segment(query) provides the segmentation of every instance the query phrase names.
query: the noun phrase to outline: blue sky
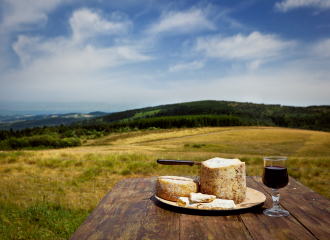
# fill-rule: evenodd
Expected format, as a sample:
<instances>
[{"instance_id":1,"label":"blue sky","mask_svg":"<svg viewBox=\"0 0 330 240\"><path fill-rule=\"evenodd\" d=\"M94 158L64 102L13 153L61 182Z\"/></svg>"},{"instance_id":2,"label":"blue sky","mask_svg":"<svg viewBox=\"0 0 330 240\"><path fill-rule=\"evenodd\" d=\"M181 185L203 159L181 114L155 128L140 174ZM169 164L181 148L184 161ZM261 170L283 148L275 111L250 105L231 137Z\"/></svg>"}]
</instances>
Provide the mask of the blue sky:
<instances>
[{"instance_id":1,"label":"blue sky","mask_svg":"<svg viewBox=\"0 0 330 240\"><path fill-rule=\"evenodd\" d=\"M109 112L163 104L203 100L222 100L299 106L320 105L330 105L330 0L253 0L191 1L123 0L119 1L57 0L0 0L0 102L81 102L106 103L110 106Z\"/></svg>"}]
</instances>

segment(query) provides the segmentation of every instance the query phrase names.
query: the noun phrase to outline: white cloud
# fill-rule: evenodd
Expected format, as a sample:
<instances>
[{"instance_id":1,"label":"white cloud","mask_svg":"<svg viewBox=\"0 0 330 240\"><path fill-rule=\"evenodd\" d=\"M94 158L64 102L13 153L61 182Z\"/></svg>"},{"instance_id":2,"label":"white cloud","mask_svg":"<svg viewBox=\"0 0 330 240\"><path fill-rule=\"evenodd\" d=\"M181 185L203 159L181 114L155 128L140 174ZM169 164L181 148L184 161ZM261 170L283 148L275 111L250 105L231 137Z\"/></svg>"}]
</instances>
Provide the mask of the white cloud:
<instances>
[{"instance_id":1,"label":"white cloud","mask_svg":"<svg viewBox=\"0 0 330 240\"><path fill-rule=\"evenodd\" d=\"M22 0L4 0L2 12L3 17L1 25L2 30L8 31L19 30L24 30L28 24L35 24L39 25L47 22L48 18L46 14L50 12L61 4L71 2L66 0L28 0L30 1Z\"/></svg>"},{"instance_id":2,"label":"white cloud","mask_svg":"<svg viewBox=\"0 0 330 240\"><path fill-rule=\"evenodd\" d=\"M70 23L73 30L72 36L67 38L61 37L51 39L47 39L40 37L30 37L22 35L18 37L18 41L13 44L13 49L20 58L22 64L26 67L30 65L34 67L38 66L42 69L47 68L47 65L58 72L67 70L74 71L93 69L117 66L125 63L148 60L151 58L140 53L142 47L131 45L118 45L110 47L97 48L85 42L86 38L95 38L105 34L119 34L127 29L131 23L126 17L122 17L119 13L112 14L111 19L115 19L115 21L109 21L99 15L99 14L86 9L75 11L70 19Z\"/></svg>"},{"instance_id":3,"label":"white cloud","mask_svg":"<svg viewBox=\"0 0 330 240\"><path fill-rule=\"evenodd\" d=\"M16 42L11 46L21 61L21 67L5 71L0 73L0 78L3 79L0 94L4 98L13 100L17 97L25 95L25 100L32 101L40 99L71 101L82 99L92 101L97 98L108 97L111 92L112 97L123 95L122 89L133 84L126 84L132 79L122 82L122 76L115 73L120 71L120 66L146 61L153 58L143 53L150 47L141 42L129 40L129 30L132 24L126 15L117 12L107 15L87 9L79 9L72 14L69 23L73 33L69 36L63 36L52 38L41 36L34 36L20 35ZM13 96L9 89L16 89Z\"/></svg>"},{"instance_id":4,"label":"white cloud","mask_svg":"<svg viewBox=\"0 0 330 240\"><path fill-rule=\"evenodd\" d=\"M314 45L313 49L312 47L312 52L316 54L318 56L324 58L329 58L330 56L330 39L327 39L320 41Z\"/></svg>"},{"instance_id":5,"label":"white cloud","mask_svg":"<svg viewBox=\"0 0 330 240\"><path fill-rule=\"evenodd\" d=\"M294 41L288 41L277 35L254 32L250 34L242 34L232 35L233 30L238 34L243 29L231 25L230 18L227 22L228 13L216 16L217 9L210 7L202 9L193 8L183 11L167 11L154 21L151 11L146 15L136 19L136 27L127 15L118 12L105 14L110 5L106 5L104 12L82 8L73 12L67 24L71 31L69 36L50 37L46 36L50 29L45 29L45 35L33 35L36 31L30 31L26 34L21 32L12 48L21 61L21 66L14 68L7 67L0 71L1 86L0 91L0 100L25 101L106 101L128 108L170 103L210 99L301 105L323 104L329 101L328 90L330 86L329 75L330 39L325 39L313 45L299 45ZM2 15L2 26L14 30L31 30L22 26L39 26L47 22L47 15L65 1L59 0L51 1L35 1L1 0L5 2L7 11L11 5L10 13ZM225 35L201 36L197 38L196 33L204 30L217 30ZM177 37L175 43L158 37L189 32L186 36ZM293 55L289 53L297 47L301 47L299 54ZM8 62L8 55L0 54L0 61ZM163 71L164 64L171 59L173 64ZM54 11L51 19L58 21L58 12ZM6 31L8 42L12 40L14 35ZM207 71L194 71L205 67L208 62ZM250 33L250 28L247 24L243 30ZM264 64L274 59L281 59L270 64ZM153 22L145 28L147 19ZM157 59L150 57L151 53L159 57ZM11 18L10 14L15 14L16 18ZM182 60L173 61L182 56ZM276 0L283 3L288 1ZM145 63L141 62L155 60Z\"/></svg>"},{"instance_id":6,"label":"white cloud","mask_svg":"<svg viewBox=\"0 0 330 240\"><path fill-rule=\"evenodd\" d=\"M255 60L249 63L248 64L248 69L253 70L254 70L258 69L261 64L261 60Z\"/></svg>"},{"instance_id":7,"label":"white cloud","mask_svg":"<svg viewBox=\"0 0 330 240\"><path fill-rule=\"evenodd\" d=\"M162 14L161 19L150 27L147 32L150 34L157 34L165 32L171 32L176 34L179 33L184 33L197 31L205 29L210 30L215 30L215 25L211 21L207 19L207 12L200 9L192 8L188 10L181 12L170 11Z\"/></svg>"},{"instance_id":8,"label":"white cloud","mask_svg":"<svg viewBox=\"0 0 330 240\"><path fill-rule=\"evenodd\" d=\"M307 7L315 7L321 9L323 9L330 8L330 1L328 0L282 0L284 1L275 3L275 8L280 11L283 12L285 12L296 8Z\"/></svg>"},{"instance_id":9,"label":"white cloud","mask_svg":"<svg viewBox=\"0 0 330 240\"><path fill-rule=\"evenodd\" d=\"M47 74L54 74L60 76L67 73L74 74L77 72L91 72L121 65L136 62L145 61L151 58L140 53L135 47L131 46L118 46L106 48L98 49L92 46L88 45L82 49L67 49L67 51L54 55L48 58L39 58L38 60L34 61L30 68L34 70L35 72L40 71L47 72Z\"/></svg>"},{"instance_id":10,"label":"white cloud","mask_svg":"<svg viewBox=\"0 0 330 240\"><path fill-rule=\"evenodd\" d=\"M245 36L241 34L237 34L236 36L228 37L224 38L218 35L219 36L198 37L196 43L195 50L204 52L207 57L214 58L219 58L225 60L248 60L267 59L275 57L279 57L283 52L283 50L293 46L294 42L284 41L280 39L275 35L264 35L258 32L254 32L249 35Z\"/></svg>"},{"instance_id":11,"label":"white cloud","mask_svg":"<svg viewBox=\"0 0 330 240\"><path fill-rule=\"evenodd\" d=\"M17 76L13 76L9 82L2 84L4 88L0 89L1 94L0 96L9 99L17 99L21 100L20 96L11 97L13 89L26 99L30 101L41 101L46 98L49 101L59 101L60 98L64 101L78 101L82 98L77 93L83 94L83 99L90 101L103 101L113 103L114 109L120 105L126 105L119 110L134 108L131 106L153 106L161 104L213 99L272 104L294 105L298 106L319 105L329 101L328 89L330 88L330 82L328 81L329 71L312 71L306 70L298 65L294 68L285 66L280 70L276 68L265 71L257 71L241 74L232 75L221 78L213 78L205 77L202 81L199 79L189 79L178 81L173 80L161 82L156 82L151 79L142 78L138 74L134 74L134 81L131 81L132 76L123 74L116 76L107 76L103 79L99 75L92 77L83 73L75 73L75 75L64 74L61 78L53 75L49 75L47 81L44 80L32 85L31 82L35 76L22 72ZM77 80L72 82L73 76ZM93 82L89 81L93 77ZM4 91L7 89L12 89L9 91ZM46 73L43 77L47 77Z\"/></svg>"},{"instance_id":12,"label":"white cloud","mask_svg":"<svg viewBox=\"0 0 330 240\"><path fill-rule=\"evenodd\" d=\"M323 71L313 70L315 71L306 70L302 67L296 66L295 68L284 66L280 70L276 68L265 71L253 71L246 73L235 74L216 79L204 78L202 85L200 80L175 81L171 82L171 96L178 97L182 99L175 99L171 98L172 101L177 102L213 99L272 104L293 105L298 106L319 105L323 104L329 100L328 91L330 88L329 71ZM166 94L159 94L158 99L164 99L166 102Z\"/></svg>"},{"instance_id":13,"label":"white cloud","mask_svg":"<svg viewBox=\"0 0 330 240\"><path fill-rule=\"evenodd\" d=\"M100 13L90 11L89 9L81 9L76 11L75 11L69 21L71 27L73 31L73 37L75 41L79 41L86 38L94 36L95 34L104 35L125 33L132 24L126 15L118 12L112 13L110 17L110 22L104 18L102 18Z\"/></svg>"},{"instance_id":14,"label":"white cloud","mask_svg":"<svg viewBox=\"0 0 330 240\"><path fill-rule=\"evenodd\" d=\"M195 70L200 69L204 67L204 62L202 61L196 61L198 60L188 63L183 63L177 64L173 66L170 66L169 71L170 72L174 73L175 72L190 70Z\"/></svg>"}]
</instances>

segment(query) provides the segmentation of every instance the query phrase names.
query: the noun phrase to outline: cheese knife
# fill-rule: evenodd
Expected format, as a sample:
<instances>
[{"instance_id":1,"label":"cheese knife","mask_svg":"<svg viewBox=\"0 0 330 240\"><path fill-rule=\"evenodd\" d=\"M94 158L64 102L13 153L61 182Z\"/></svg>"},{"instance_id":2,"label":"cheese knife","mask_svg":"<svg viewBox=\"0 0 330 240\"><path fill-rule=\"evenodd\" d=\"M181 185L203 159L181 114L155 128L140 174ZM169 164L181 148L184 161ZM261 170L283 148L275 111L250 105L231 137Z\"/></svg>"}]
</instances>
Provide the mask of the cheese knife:
<instances>
[{"instance_id":1,"label":"cheese knife","mask_svg":"<svg viewBox=\"0 0 330 240\"><path fill-rule=\"evenodd\" d=\"M158 159L157 162L158 164L167 165L187 165L192 166L197 165L201 165L201 162L198 162L186 160L174 160L162 159Z\"/></svg>"}]
</instances>

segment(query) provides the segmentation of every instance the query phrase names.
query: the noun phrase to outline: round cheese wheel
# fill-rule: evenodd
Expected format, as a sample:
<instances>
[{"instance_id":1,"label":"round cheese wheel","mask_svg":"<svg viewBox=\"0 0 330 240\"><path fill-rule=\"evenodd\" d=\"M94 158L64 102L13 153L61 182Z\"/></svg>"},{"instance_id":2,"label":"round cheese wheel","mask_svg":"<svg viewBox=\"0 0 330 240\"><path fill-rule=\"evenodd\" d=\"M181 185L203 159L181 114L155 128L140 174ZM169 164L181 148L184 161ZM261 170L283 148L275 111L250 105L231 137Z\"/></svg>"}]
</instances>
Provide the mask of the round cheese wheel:
<instances>
[{"instance_id":1,"label":"round cheese wheel","mask_svg":"<svg viewBox=\"0 0 330 240\"><path fill-rule=\"evenodd\" d=\"M193 179L184 177L172 176L162 176L157 179L156 186L156 196L157 196L164 199L172 201L176 201L181 197L189 197L191 193L195 193L199 192L199 182Z\"/></svg>"},{"instance_id":2,"label":"round cheese wheel","mask_svg":"<svg viewBox=\"0 0 330 240\"><path fill-rule=\"evenodd\" d=\"M239 204L245 200L247 188L246 184L245 163L240 161L239 159L234 159L212 158L212 159L202 162L201 167L201 193L205 194L214 195L218 198L222 199L226 199L233 200L235 204Z\"/></svg>"}]
</instances>

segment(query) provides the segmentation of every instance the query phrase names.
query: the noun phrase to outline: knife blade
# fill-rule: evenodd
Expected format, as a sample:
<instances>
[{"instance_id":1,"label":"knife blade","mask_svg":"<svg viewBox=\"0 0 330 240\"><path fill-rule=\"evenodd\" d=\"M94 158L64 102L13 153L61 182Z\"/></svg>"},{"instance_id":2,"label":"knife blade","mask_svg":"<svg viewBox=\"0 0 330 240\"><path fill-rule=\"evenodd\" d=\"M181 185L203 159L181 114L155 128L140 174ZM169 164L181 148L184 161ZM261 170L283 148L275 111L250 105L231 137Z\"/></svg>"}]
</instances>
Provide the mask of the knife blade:
<instances>
[{"instance_id":1,"label":"knife blade","mask_svg":"<svg viewBox=\"0 0 330 240\"><path fill-rule=\"evenodd\" d=\"M192 166L197 165L201 165L201 162L198 162L186 160L176 160L162 159L158 159L157 162L158 164L167 165L187 165Z\"/></svg>"}]
</instances>

